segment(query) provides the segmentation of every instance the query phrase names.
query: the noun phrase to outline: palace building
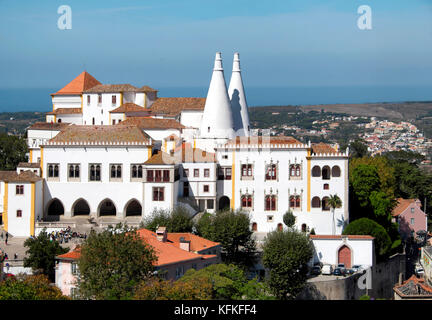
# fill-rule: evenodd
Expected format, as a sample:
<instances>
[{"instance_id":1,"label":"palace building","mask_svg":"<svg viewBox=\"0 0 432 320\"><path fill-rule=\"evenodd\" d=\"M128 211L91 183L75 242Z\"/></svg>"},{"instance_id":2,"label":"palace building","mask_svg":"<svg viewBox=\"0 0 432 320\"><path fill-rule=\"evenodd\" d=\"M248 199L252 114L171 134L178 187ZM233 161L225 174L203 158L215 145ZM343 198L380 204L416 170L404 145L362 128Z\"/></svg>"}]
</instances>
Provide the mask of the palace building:
<instances>
[{"instance_id":1,"label":"palace building","mask_svg":"<svg viewBox=\"0 0 432 320\"><path fill-rule=\"evenodd\" d=\"M296 228L306 231L314 230L317 235L339 235L349 220L348 207L348 150L340 151L337 145L305 143L288 136L253 135L249 121L248 106L241 73L239 54L234 55L232 74L228 89L225 80L221 54L217 52L206 98L179 97L175 98L158 97L158 91L148 86L136 87L130 84L103 84L85 71L60 90L52 94L52 111L47 113L46 122L33 124L28 129L29 162L20 164L15 172L0 172L0 209L5 230L15 236L33 236L45 221L71 222L79 216L103 222L105 220L137 223L157 209L170 210L177 206L184 206L192 215L204 211L213 212L223 208L241 209L249 213L251 218L251 229L257 232L265 232L285 228L282 215L290 209L296 215ZM327 202L332 195L337 195L342 201L341 207L332 209Z\"/></svg>"}]
</instances>

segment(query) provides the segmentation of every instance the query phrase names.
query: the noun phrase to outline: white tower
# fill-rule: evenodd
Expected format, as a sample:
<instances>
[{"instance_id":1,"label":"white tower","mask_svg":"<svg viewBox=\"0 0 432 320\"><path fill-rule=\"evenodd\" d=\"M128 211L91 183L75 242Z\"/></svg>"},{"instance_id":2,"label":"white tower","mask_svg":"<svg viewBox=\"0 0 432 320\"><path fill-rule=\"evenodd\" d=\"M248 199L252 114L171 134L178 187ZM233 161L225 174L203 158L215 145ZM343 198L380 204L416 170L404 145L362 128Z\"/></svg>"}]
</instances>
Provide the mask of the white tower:
<instances>
[{"instance_id":1,"label":"white tower","mask_svg":"<svg viewBox=\"0 0 432 320\"><path fill-rule=\"evenodd\" d=\"M216 55L213 72L207 96L200 128L200 138L226 138L231 139L234 135L233 121L230 102L224 77L221 54L219 51Z\"/></svg>"},{"instance_id":2,"label":"white tower","mask_svg":"<svg viewBox=\"0 0 432 320\"><path fill-rule=\"evenodd\" d=\"M239 53L235 53L234 57L232 73L228 91L230 100L233 117L234 127L235 132L236 130L236 135L241 136L250 136L250 127L248 111L248 107L246 99L241 75Z\"/></svg>"}]
</instances>

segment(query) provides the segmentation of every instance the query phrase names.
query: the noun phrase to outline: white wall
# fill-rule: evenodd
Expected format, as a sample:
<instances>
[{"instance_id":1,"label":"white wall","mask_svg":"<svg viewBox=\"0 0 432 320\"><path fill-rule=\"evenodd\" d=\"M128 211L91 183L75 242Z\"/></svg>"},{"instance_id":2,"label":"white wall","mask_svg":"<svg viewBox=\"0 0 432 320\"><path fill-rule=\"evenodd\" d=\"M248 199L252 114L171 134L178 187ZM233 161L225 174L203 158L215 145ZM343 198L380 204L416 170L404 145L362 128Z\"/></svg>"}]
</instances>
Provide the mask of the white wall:
<instances>
[{"instance_id":1,"label":"white wall","mask_svg":"<svg viewBox=\"0 0 432 320\"><path fill-rule=\"evenodd\" d=\"M8 185L8 211L7 215L8 219L8 232L17 237L30 237L31 213L31 183L25 183L21 182L17 183L11 182ZM16 195L16 185L24 185L24 195ZM22 217L17 217L17 210L22 210Z\"/></svg>"},{"instance_id":2,"label":"white wall","mask_svg":"<svg viewBox=\"0 0 432 320\"><path fill-rule=\"evenodd\" d=\"M69 123L78 125L82 125L83 123L83 119L82 114L58 114L57 117L56 122L59 122L61 120L60 122L66 123Z\"/></svg>"},{"instance_id":3,"label":"white wall","mask_svg":"<svg viewBox=\"0 0 432 320\"><path fill-rule=\"evenodd\" d=\"M53 96L52 100L53 106L54 104L54 109L63 108L81 108L81 95L56 95L58 96Z\"/></svg>"},{"instance_id":4,"label":"white wall","mask_svg":"<svg viewBox=\"0 0 432 320\"><path fill-rule=\"evenodd\" d=\"M347 245L351 250L351 256L352 258L351 265L355 265L372 266L374 263L374 253L373 240L361 239L346 239L345 243L341 238L337 239L312 239L315 249L315 253L314 258L316 262L320 261L324 264L338 265L338 251L343 245Z\"/></svg>"},{"instance_id":5,"label":"white wall","mask_svg":"<svg viewBox=\"0 0 432 320\"><path fill-rule=\"evenodd\" d=\"M180 123L185 126L188 127L199 128L202 119L203 111L185 110L184 109L181 113L180 119Z\"/></svg>"}]
</instances>

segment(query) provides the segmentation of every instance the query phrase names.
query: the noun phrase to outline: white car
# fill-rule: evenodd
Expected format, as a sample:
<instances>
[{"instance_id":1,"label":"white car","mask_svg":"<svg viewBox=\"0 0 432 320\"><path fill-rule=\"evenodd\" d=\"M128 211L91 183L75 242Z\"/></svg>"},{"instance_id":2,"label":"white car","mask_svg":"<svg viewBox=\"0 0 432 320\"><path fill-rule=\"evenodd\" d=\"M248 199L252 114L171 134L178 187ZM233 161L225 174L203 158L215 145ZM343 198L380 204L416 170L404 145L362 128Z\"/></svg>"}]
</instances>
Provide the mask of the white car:
<instances>
[{"instance_id":1,"label":"white car","mask_svg":"<svg viewBox=\"0 0 432 320\"><path fill-rule=\"evenodd\" d=\"M321 274L324 275L332 275L333 273L333 269L332 265L327 264L323 266L321 270Z\"/></svg>"},{"instance_id":2,"label":"white car","mask_svg":"<svg viewBox=\"0 0 432 320\"><path fill-rule=\"evenodd\" d=\"M415 272L418 277L420 277L424 275L424 270L422 266L418 265L417 267L416 265Z\"/></svg>"},{"instance_id":3,"label":"white car","mask_svg":"<svg viewBox=\"0 0 432 320\"><path fill-rule=\"evenodd\" d=\"M362 272L360 271L364 270L363 266L361 265L353 265L351 269L355 271L353 272Z\"/></svg>"}]
</instances>

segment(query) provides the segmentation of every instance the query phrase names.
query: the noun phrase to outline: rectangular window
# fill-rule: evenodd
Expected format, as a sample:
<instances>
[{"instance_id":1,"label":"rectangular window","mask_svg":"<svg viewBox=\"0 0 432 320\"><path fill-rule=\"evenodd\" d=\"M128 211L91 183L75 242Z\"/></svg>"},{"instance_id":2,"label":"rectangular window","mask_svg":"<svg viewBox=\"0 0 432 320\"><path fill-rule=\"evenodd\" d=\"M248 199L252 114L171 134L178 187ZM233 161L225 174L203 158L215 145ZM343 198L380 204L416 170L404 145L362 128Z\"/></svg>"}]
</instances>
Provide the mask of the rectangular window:
<instances>
[{"instance_id":1,"label":"rectangular window","mask_svg":"<svg viewBox=\"0 0 432 320\"><path fill-rule=\"evenodd\" d=\"M414 224L415 219L413 218L412 217L410 223L411 221L411 225L415 225Z\"/></svg>"},{"instance_id":2,"label":"rectangular window","mask_svg":"<svg viewBox=\"0 0 432 320\"><path fill-rule=\"evenodd\" d=\"M87 105L90 105L90 95L87 95Z\"/></svg>"},{"instance_id":3,"label":"rectangular window","mask_svg":"<svg viewBox=\"0 0 432 320\"><path fill-rule=\"evenodd\" d=\"M214 209L214 200L212 199L208 199L207 202L207 209Z\"/></svg>"},{"instance_id":4,"label":"rectangular window","mask_svg":"<svg viewBox=\"0 0 432 320\"><path fill-rule=\"evenodd\" d=\"M68 164L68 176L69 180L78 180L80 177L80 165L78 164Z\"/></svg>"},{"instance_id":5,"label":"rectangular window","mask_svg":"<svg viewBox=\"0 0 432 320\"><path fill-rule=\"evenodd\" d=\"M147 181L149 182L153 182L154 180L154 170L147 170Z\"/></svg>"},{"instance_id":6,"label":"rectangular window","mask_svg":"<svg viewBox=\"0 0 432 320\"><path fill-rule=\"evenodd\" d=\"M16 217L22 217L22 210L17 210L16 213Z\"/></svg>"},{"instance_id":7,"label":"rectangular window","mask_svg":"<svg viewBox=\"0 0 432 320\"><path fill-rule=\"evenodd\" d=\"M161 182L162 180L162 170L155 170L155 182Z\"/></svg>"},{"instance_id":8,"label":"rectangular window","mask_svg":"<svg viewBox=\"0 0 432 320\"><path fill-rule=\"evenodd\" d=\"M232 170L231 168L225 168L225 175L224 179L227 180L231 180L231 176Z\"/></svg>"},{"instance_id":9,"label":"rectangular window","mask_svg":"<svg viewBox=\"0 0 432 320\"><path fill-rule=\"evenodd\" d=\"M113 126L114 124L115 126L116 120L113 119L112 122Z\"/></svg>"},{"instance_id":10,"label":"rectangular window","mask_svg":"<svg viewBox=\"0 0 432 320\"><path fill-rule=\"evenodd\" d=\"M120 164L111 164L110 167L110 179L113 180L118 180L122 178L122 165Z\"/></svg>"},{"instance_id":11,"label":"rectangular window","mask_svg":"<svg viewBox=\"0 0 432 320\"><path fill-rule=\"evenodd\" d=\"M189 175L189 169L183 169L183 177L188 177Z\"/></svg>"},{"instance_id":12,"label":"rectangular window","mask_svg":"<svg viewBox=\"0 0 432 320\"><path fill-rule=\"evenodd\" d=\"M98 104L100 105L102 102L102 95L100 94L98 94Z\"/></svg>"},{"instance_id":13,"label":"rectangular window","mask_svg":"<svg viewBox=\"0 0 432 320\"><path fill-rule=\"evenodd\" d=\"M210 173L210 170L208 169L204 169L204 177L209 177Z\"/></svg>"},{"instance_id":14,"label":"rectangular window","mask_svg":"<svg viewBox=\"0 0 432 320\"><path fill-rule=\"evenodd\" d=\"M59 164L52 164L52 163L47 165L48 169L48 178L59 178Z\"/></svg>"},{"instance_id":15,"label":"rectangular window","mask_svg":"<svg viewBox=\"0 0 432 320\"><path fill-rule=\"evenodd\" d=\"M194 169L194 177L199 177L199 169Z\"/></svg>"},{"instance_id":16,"label":"rectangular window","mask_svg":"<svg viewBox=\"0 0 432 320\"><path fill-rule=\"evenodd\" d=\"M414 213L415 209L413 208L411 208L411 213Z\"/></svg>"},{"instance_id":17,"label":"rectangular window","mask_svg":"<svg viewBox=\"0 0 432 320\"><path fill-rule=\"evenodd\" d=\"M209 185L204 185L203 188L204 193L205 192L209 192Z\"/></svg>"},{"instance_id":18,"label":"rectangular window","mask_svg":"<svg viewBox=\"0 0 432 320\"><path fill-rule=\"evenodd\" d=\"M89 180L92 181L101 181L101 164L90 164L89 167Z\"/></svg>"},{"instance_id":19,"label":"rectangular window","mask_svg":"<svg viewBox=\"0 0 432 320\"><path fill-rule=\"evenodd\" d=\"M164 201L164 187L153 187L153 201Z\"/></svg>"},{"instance_id":20,"label":"rectangular window","mask_svg":"<svg viewBox=\"0 0 432 320\"><path fill-rule=\"evenodd\" d=\"M113 95L112 98L112 104L115 105L116 105L116 95Z\"/></svg>"},{"instance_id":21,"label":"rectangular window","mask_svg":"<svg viewBox=\"0 0 432 320\"><path fill-rule=\"evenodd\" d=\"M23 195L24 193L24 185L16 185L16 195Z\"/></svg>"},{"instance_id":22,"label":"rectangular window","mask_svg":"<svg viewBox=\"0 0 432 320\"><path fill-rule=\"evenodd\" d=\"M170 178L170 171L168 170L163 170L163 181L165 182L169 182Z\"/></svg>"},{"instance_id":23,"label":"rectangular window","mask_svg":"<svg viewBox=\"0 0 432 320\"><path fill-rule=\"evenodd\" d=\"M73 275L77 275L78 273L78 268L77 263L71 263L71 271Z\"/></svg>"}]
</instances>

